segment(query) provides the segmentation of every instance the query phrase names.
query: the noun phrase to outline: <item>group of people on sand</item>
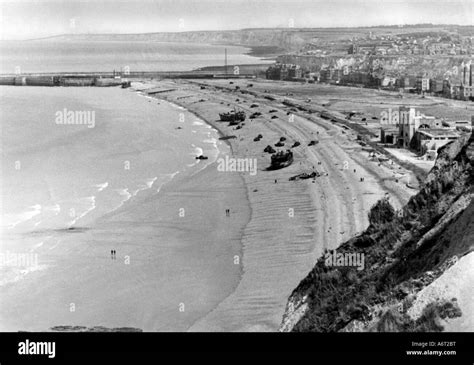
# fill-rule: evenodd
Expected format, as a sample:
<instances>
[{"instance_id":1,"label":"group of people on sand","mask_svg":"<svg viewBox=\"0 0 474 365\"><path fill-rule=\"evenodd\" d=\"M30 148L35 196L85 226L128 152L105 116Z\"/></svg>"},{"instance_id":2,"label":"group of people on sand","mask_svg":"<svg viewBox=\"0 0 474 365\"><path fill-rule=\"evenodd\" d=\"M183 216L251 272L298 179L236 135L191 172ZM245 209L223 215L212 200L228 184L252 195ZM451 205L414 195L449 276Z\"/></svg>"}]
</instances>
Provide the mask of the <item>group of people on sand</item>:
<instances>
[{"instance_id":1,"label":"group of people on sand","mask_svg":"<svg viewBox=\"0 0 474 365\"><path fill-rule=\"evenodd\" d=\"M230 209L226 209L225 212L227 217L230 217Z\"/></svg>"},{"instance_id":2,"label":"group of people on sand","mask_svg":"<svg viewBox=\"0 0 474 365\"><path fill-rule=\"evenodd\" d=\"M114 259L112 260L116 259L116 251L115 250L111 250L111 259Z\"/></svg>"}]
</instances>

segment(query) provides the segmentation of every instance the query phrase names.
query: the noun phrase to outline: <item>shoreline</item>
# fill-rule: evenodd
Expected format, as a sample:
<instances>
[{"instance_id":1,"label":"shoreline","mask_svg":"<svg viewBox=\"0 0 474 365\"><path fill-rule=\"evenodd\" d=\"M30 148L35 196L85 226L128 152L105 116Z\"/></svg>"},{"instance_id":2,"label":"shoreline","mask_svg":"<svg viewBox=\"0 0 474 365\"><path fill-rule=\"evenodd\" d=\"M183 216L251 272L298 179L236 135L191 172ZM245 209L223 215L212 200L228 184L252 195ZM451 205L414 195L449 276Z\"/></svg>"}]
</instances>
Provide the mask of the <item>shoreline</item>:
<instances>
[{"instance_id":1,"label":"shoreline","mask_svg":"<svg viewBox=\"0 0 474 365\"><path fill-rule=\"evenodd\" d=\"M283 107L251 94L244 95L222 91L222 88L210 86L203 89L189 81L155 81L156 88L162 87L169 91L153 94L155 98L173 102L193 113L224 135L235 134L237 139L227 140L234 157L250 157L258 159L258 180L242 172L252 212L250 221L245 227L242 241L243 253L243 276L235 291L224 300L208 315L197 321L190 331L278 331L286 301L291 292L312 267L325 248L335 248L354 234L363 230L368 223L367 212L376 201L387 193L385 186L385 176L379 170L369 171L364 168L366 157L360 149L357 153L358 160L351 158L352 151L357 148L353 142L349 142L337 127L323 121L316 123L298 115L298 123L289 124ZM295 162L290 167L270 172L264 170L269 163L269 155L261 151L267 143L273 144L283 134L290 140L309 140L317 131L322 142L313 150L303 145L295 150ZM252 120L246 119L244 128L236 130L216 120L220 112L236 106L250 113L249 103L258 103L259 107L251 110L267 113L268 108L278 109L278 119ZM312 166L328 171L331 177L319 177L314 184L310 181L292 182L287 178L300 172L310 170ZM366 176L367 183L359 183L359 173L355 176L340 169L345 158ZM410 196L411 192L403 193L397 189L393 194L397 206ZM264 135L264 143L252 142L252 138L260 132ZM293 218L288 216L289 208L295 211Z\"/></svg>"},{"instance_id":2,"label":"shoreline","mask_svg":"<svg viewBox=\"0 0 474 365\"><path fill-rule=\"evenodd\" d=\"M41 266L47 260L49 270L38 270L24 278L19 284L3 287L4 296L0 307L4 330L44 331L57 326L72 328L76 326L115 328L138 328L145 331L185 331L234 291L242 276L242 268L232 263L234 255L242 256L241 238L243 229L250 217L250 209L246 201L246 190L239 177L217 172L213 144L205 143L208 133L216 140L218 133L202 123L198 126L190 112L184 111L187 121L183 124L178 122L179 109L169 106L169 112L157 118L155 103L127 91L111 89L102 93L120 96L119 103L136 116L137 123L132 123L136 128L133 140L123 142L133 150L134 145L147 162L157 160L156 153L165 147L163 140L158 138L163 127L173 135L183 139L183 150L180 142L178 153L188 155L190 151L188 144L195 143L210 159L185 168L170 181L158 186L160 179L135 195L119 208L100 216L88 216L73 230L59 229L29 232L24 233L30 241L12 241L17 250L35 248ZM109 188L104 187L97 198L97 208L109 194L116 197L115 186L108 177ZM129 127L129 118L125 118L117 111L119 119L106 118L117 123L117 130ZM218 158L230 153L224 141L217 141ZM137 171L153 177L160 165ZM78 311L71 313L65 300L75 303ZM110 260L110 248L117 250L117 261ZM232 219L227 218L224 213L227 207L232 207ZM110 135L106 128L98 127L95 136L102 132ZM129 191L135 186L118 180ZM26 291L31 295L17 303ZM180 302L185 305L185 311L179 311ZM186 131L174 130L180 124ZM175 165L172 158L167 158L168 164ZM124 256L130 257L130 264L125 263ZM42 234L53 237L42 240ZM183 216L179 215L180 209L186 210ZM117 145L122 141L111 138ZM120 164L127 154L117 160ZM41 239L41 246L33 246ZM39 94L41 89L30 89ZM148 141L143 148L143 137ZM36 308L42 308L40 316ZM195 161L193 156L185 159ZM229 188L233 194L226 194ZM123 101L122 94L129 103Z\"/></svg>"}]
</instances>

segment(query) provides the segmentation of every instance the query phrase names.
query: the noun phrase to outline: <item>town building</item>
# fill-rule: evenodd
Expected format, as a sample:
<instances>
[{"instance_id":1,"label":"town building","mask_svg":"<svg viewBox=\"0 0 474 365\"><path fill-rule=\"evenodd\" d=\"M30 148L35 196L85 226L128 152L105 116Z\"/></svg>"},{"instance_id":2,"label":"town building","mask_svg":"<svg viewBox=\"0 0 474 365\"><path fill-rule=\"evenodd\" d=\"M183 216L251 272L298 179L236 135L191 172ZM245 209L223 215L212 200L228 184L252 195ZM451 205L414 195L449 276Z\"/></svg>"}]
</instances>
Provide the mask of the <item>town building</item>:
<instances>
[{"instance_id":1,"label":"town building","mask_svg":"<svg viewBox=\"0 0 474 365\"><path fill-rule=\"evenodd\" d=\"M398 142L398 135L399 127L397 126L382 126L380 130L380 142L384 144L396 145Z\"/></svg>"},{"instance_id":2,"label":"town building","mask_svg":"<svg viewBox=\"0 0 474 365\"><path fill-rule=\"evenodd\" d=\"M415 108L407 107L399 107L399 123L398 144L404 148L413 148L417 149L416 133L420 130L429 130L442 128L442 122L434 117L425 115L420 113L416 113Z\"/></svg>"},{"instance_id":3,"label":"town building","mask_svg":"<svg viewBox=\"0 0 474 365\"><path fill-rule=\"evenodd\" d=\"M422 93L430 90L430 79L425 77L417 77L416 82L416 86L415 86L417 91Z\"/></svg>"},{"instance_id":4,"label":"town building","mask_svg":"<svg viewBox=\"0 0 474 365\"><path fill-rule=\"evenodd\" d=\"M416 148L421 155L423 155L429 151L435 151L439 148L454 140L458 139L460 135L457 131L449 129L419 129L415 136L415 142Z\"/></svg>"},{"instance_id":5,"label":"town building","mask_svg":"<svg viewBox=\"0 0 474 365\"><path fill-rule=\"evenodd\" d=\"M459 98L462 100L474 100L474 87L470 85L461 85L460 88L459 94Z\"/></svg>"},{"instance_id":6,"label":"town building","mask_svg":"<svg viewBox=\"0 0 474 365\"><path fill-rule=\"evenodd\" d=\"M300 66L293 64L288 64L278 63L271 66L266 70L266 78L273 80L293 80L302 78L302 70Z\"/></svg>"},{"instance_id":7,"label":"town building","mask_svg":"<svg viewBox=\"0 0 474 365\"><path fill-rule=\"evenodd\" d=\"M430 89L431 93L440 95L441 94L443 93L443 88L444 80L440 79L430 79Z\"/></svg>"}]
</instances>

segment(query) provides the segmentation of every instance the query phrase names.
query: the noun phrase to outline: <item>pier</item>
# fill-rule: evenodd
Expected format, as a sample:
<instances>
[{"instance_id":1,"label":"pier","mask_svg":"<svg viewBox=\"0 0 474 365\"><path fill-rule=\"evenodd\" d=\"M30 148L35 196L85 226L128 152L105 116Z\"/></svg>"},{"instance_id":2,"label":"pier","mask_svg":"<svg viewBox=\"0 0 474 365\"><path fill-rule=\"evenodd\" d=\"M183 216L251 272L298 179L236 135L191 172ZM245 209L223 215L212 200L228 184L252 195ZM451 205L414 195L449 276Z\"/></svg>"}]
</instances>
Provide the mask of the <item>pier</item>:
<instances>
[{"instance_id":1,"label":"pier","mask_svg":"<svg viewBox=\"0 0 474 365\"><path fill-rule=\"evenodd\" d=\"M223 71L218 71L212 72L205 70L195 70L193 71L176 71L174 72L160 71L112 72L82 72L52 73L32 73L10 74L0 74L0 85L31 86L96 86L101 87L127 85L131 80L138 79L220 79L255 78L254 74L228 74Z\"/></svg>"}]
</instances>

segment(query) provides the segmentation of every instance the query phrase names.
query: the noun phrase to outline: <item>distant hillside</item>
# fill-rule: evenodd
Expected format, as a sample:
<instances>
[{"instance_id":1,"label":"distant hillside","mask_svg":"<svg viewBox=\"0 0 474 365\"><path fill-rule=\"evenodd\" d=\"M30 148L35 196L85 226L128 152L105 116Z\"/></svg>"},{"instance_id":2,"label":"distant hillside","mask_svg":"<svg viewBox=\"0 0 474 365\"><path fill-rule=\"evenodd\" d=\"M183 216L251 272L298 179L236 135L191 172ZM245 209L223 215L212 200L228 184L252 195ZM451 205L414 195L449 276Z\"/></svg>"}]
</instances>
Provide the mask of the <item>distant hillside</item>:
<instances>
[{"instance_id":1,"label":"distant hillside","mask_svg":"<svg viewBox=\"0 0 474 365\"><path fill-rule=\"evenodd\" d=\"M161 42L179 42L194 43L217 44L238 45L250 47L256 47L265 46L279 49L283 52L294 49L297 49L306 42L306 37L304 37L304 33L297 30L285 29L243 29L245 30L225 31L201 31L165 33L125 34L117 34L63 35L54 37L44 38L41 40L62 40L113 41L138 41Z\"/></svg>"},{"instance_id":2,"label":"distant hillside","mask_svg":"<svg viewBox=\"0 0 474 365\"><path fill-rule=\"evenodd\" d=\"M324 257L319 259L312 271L301 282L290 296L281 327L281 331L311 331L326 332L349 331L420 331L474 331L472 293L474 274L474 136L466 136L441 148L436 163L418 194L412 197L401 211L395 212L386 198L378 202L369 213L370 226L365 232L341 245L337 250L338 254L364 254L365 262L362 271L350 266L340 267L328 265Z\"/></svg>"},{"instance_id":3,"label":"distant hillside","mask_svg":"<svg viewBox=\"0 0 474 365\"><path fill-rule=\"evenodd\" d=\"M287 52L299 50L307 43L319 41L336 41L366 35L370 32L380 35L413 33L441 31L455 32L473 34L474 27L443 25L428 25L424 24L400 27L396 26L354 28L264 28L218 31L167 32L136 34L100 34L78 35L64 35L42 39L69 40L89 40L93 41L106 40L114 40L172 42L187 42L198 43L240 45L251 47L262 46L273 46Z\"/></svg>"}]
</instances>

